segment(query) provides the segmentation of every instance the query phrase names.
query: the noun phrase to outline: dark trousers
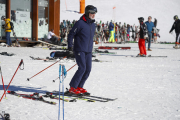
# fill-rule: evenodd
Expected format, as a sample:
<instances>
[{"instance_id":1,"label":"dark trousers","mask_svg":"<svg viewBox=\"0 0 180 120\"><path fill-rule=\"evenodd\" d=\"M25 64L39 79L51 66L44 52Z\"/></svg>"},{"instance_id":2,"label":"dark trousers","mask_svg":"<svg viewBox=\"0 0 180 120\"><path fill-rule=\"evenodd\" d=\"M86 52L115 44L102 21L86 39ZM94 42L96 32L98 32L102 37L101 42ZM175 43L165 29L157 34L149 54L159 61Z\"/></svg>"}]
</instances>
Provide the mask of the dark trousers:
<instances>
[{"instance_id":1,"label":"dark trousers","mask_svg":"<svg viewBox=\"0 0 180 120\"><path fill-rule=\"evenodd\" d=\"M178 42L179 41L179 44L180 42L180 37L179 40L178 40L178 38L180 34L180 33L176 33L176 42Z\"/></svg>"},{"instance_id":2,"label":"dark trousers","mask_svg":"<svg viewBox=\"0 0 180 120\"><path fill-rule=\"evenodd\" d=\"M91 72L92 60L92 53L90 52L91 53L81 52L74 52L74 53L78 67L78 69L74 75L69 85L74 88L81 87L79 88L83 88L83 87L85 83L85 82L89 76L90 72Z\"/></svg>"},{"instance_id":3,"label":"dark trousers","mask_svg":"<svg viewBox=\"0 0 180 120\"><path fill-rule=\"evenodd\" d=\"M10 47L12 43L10 36L10 33L12 32L6 32L6 45L7 43Z\"/></svg>"},{"instance_id":4,"label":"dark trousers","mask_svg":"<svg viewBox=\"0 0 180 120\"><path fill-rule=\"evenodd\" d=\"M58 43L58 38L56 36L52 36L53 37L49 40L53 43L56 44Z\"/></svg>"},{"instance_id":5,"label":"dark trousers","mask_svg":"<svg viewBox=\"0 0 180 120\"><path fill-rule=\"evenodd\" d=\"M148 49L150 49L152 37L152 32L148 32L148 39L149 37L148 42ZM145 45L146 47L146 43L145 41Z\"/></svg>"}]
</instances>

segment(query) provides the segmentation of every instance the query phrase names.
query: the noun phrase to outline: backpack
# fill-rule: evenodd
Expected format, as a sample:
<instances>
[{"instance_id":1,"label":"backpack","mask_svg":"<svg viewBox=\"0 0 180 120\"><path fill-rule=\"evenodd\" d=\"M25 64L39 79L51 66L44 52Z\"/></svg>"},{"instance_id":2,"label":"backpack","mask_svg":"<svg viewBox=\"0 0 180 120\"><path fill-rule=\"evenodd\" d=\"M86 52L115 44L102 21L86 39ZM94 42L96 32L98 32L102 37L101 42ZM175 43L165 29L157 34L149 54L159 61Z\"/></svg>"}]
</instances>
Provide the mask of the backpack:
<instances>
[{"instance_id":1,"label":"backpack","mask_svg":"<svg viewBox=\"0 0 180 120\"><path fill-rule=\"evenodd\" d=\"M15 29L14 28L14 24L10 21L11 30Z\"/></svg>"}]
</instances>

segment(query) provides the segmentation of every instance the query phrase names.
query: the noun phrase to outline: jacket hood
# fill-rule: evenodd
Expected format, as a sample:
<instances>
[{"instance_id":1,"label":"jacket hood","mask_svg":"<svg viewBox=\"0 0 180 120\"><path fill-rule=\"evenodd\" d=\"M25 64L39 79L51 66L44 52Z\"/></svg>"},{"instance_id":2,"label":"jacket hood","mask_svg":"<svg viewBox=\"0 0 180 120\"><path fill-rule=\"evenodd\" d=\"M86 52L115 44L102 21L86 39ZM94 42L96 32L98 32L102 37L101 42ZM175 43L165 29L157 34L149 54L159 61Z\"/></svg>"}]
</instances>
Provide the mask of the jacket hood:
<instances>
[{"instance_id":1,"label":"jacket hood","mask_svg":"<svg viewBox=\"0 0 180 120\"><path fill-rule=\"evenodd\" d=\"M86 17L85 13L84 16L83 14L80 18L80 20L82 20L88 23L94 23L95 21L96 20L92 20Z\"/></svg>"}]
</instances>

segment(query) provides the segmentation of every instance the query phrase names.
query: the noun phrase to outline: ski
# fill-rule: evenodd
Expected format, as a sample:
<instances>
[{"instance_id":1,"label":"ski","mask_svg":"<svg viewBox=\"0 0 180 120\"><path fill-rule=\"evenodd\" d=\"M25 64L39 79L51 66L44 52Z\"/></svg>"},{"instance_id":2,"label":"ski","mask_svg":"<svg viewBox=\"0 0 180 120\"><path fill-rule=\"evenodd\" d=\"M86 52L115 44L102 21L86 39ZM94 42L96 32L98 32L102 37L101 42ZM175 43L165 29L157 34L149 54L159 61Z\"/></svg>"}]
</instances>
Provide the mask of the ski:
<instances>
[{"instance_id":1,"label":"ski","mask_svg":"<svg viewBox=\"0 0 180 120\"><path fill-rule=\"evenodd\" d=\"M83 98L79 98L71 96L64 96L64 98L70 98L72 99L67 101L70 102L76 102L78 100L84 100L88 102L94 102L96 101L87 99ZM59 95L47 94L43 96L46 97L50 97L51 99L55 99L59 100ZM61 94L62 96L62 93Z\"/></svg>"},{"instance_id":2,"label":"ski","mask_svg":"<svg viewBox=\"0 0 180 120\"><path fill-rule=\"evenodd\" d=\"M178 44L177 46L173 46L174 49L180 49L180 46Z\"/></svg>"},{"instance_id":3,"label":"ski","mask_svg":"<svg viewBox=\"0 0 180 120\"><path fill-rule=\"evenodd\" d=\"M149 55L146 57L168 57L166 56L155 56Z\"/></svg>"},{"instance_id":4,"label":"ski","mask_svg":"<svg viewBox=\"0 0 180 120\"><path fill-rule=\"evenodd\" d=\"M95 59L91 61L94 62L113 62L111 61L106 61Z\"/></svg>"},{"instance_id":5,"label":"ski","mask_svg":"<svg viewBox=\"0 0 180 120\"><path fill-rule=\"evenodd\" d=\"M84 100L88 102L93 102L97 101L102 102L109 102L106 100L104 100L91 98L88 96L74 95L73 93L73 95L65 92L64 95L64 96L77 99L80 100ZM52 93L51 92L49 93L47 92L46 94L47 94L57 95L58 97L59 93L58 92ZM60 93L61 96L63 94L61 93Z\"/></svg>"},{"instance_id":6,"label":"ski","mask_svg":"<svg viewBox=\"0 0 180 120\"><path fill-rule=\"evenodd\" d=\"M12 53L3 52L1 53L0 54L3 55L8 56L12 56L16 54Z\"/></svg>"},{"instance_id":7,"label":"ski","mask_svg":"<svg viewBox=\"0 0 180 120\"><path fill-rule=\"evenodd\" d=\"M97 49L94 49L96 50L92 53L95 54L117 54L117 52L110 52L108 51L109 50L101 51Z\"/></svg>"},{"instance_id":8,"label":"ski","mask_svg":"<svg viewBox=\"0 0 180 120\"><path fill-rule=\"evenodd\" d=\"M144 56L139 56L129 55L131 56L126 56L124 57L129 57L142 58L148 58L155 57L166 58L168 56L154 56L150 55Z\"/></svg>"},{"instance_id":9,"label":"ski","mask_svg":"<svg viewBox=\"0 0 180 120\"><path fill-rule=\"evenodd\" d=\"M101 46L97 48L100 49L106 49L113 50L126 49L131 49L131 47L122 47L110 46Z\"/></svg>"},{"instance_id":10,"label":"ski","mask_svg":"<svg viewBox=\"0 0 180 120\"><path fill-rule=\"evenodd\" d=\"M68 50L67 47L57 48L50 47L49 50Z\"/></svg>"},{"instance_id":11,"label":"ski","mask_svg":"<svg viewBox=\"0 0 180 120\"><path fill-rule=\"evenodd\" d=\"M50 57L42 58L37 57L29 56L32 60L44 60L55 59L53 58L48 58Z\"/></svg>"},{"instance_id":12,"label":"ski","mask_svg":"<svg viewBox=\"0 0 180 120\"><path fill-rule=\"evenodd\" d=\"M56 102L48 101L44 100L42 96L39 96L39 93L29 94L21 94L17 93L14 91L7 91L9 94L13 95L24 98L29 99L41 101L45 103L52 104L52 105L56 105Z\"/></svg>"},{"instance_id":13,"label":"ski","mask_svg":"<svg viewBox=\"0 0 180 120\"><path fill-rule=\"evenodd\" d=\"M89 99L93 99L93 97L95 101L97 101L101 100L99 101L103 100L104 102L113 101L114 101L118 98L113 99L111 98L107 98L96 96L91 96L93 95L87 96L78 96L70 94L69 91L67 91L63 94L66 96L68 95L71 96L76 97ZM45 94L51 94L56 95L60 93L56 91L52 91L54 92L48 92ZM60 94L62 94L61 92Z\"/></svg>"}]
</instances>

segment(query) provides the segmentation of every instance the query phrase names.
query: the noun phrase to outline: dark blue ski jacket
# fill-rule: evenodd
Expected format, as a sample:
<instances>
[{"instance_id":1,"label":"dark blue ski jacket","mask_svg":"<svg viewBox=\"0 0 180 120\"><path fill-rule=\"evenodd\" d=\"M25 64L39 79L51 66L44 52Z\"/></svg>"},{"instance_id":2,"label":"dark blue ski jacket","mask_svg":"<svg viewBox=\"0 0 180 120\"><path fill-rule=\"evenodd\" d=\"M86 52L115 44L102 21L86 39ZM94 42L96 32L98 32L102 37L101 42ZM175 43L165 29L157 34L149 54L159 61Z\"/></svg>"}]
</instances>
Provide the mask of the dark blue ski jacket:
<instances>
[{"instance_id":1,"label":"dark blue ski jacket","mask_svg":"<svg viewBox=\"0 0 180 120\"><path fill-rule=\"evenodd\" d=\"M92 52L93 44L93 39L95 32L95 23L94 25L95 20L91 20L89 19L84 15L79 19L81 20L78 20L70 31L68 37L68 48L71 48L73 44L73 37L74 39L74 45L73 49L74 51L85 52Z\"/></svg>"},{"instance_id":2,"label":"dark blue ski jacket","mask_svg":"<svg viewBox=\"0 0 180 120\"><path fill-rule=\"evenodd\" d=\"M114 29L114 24L111 22L110 21L109 27L109 31L113 31Z\"/></svg>"}]
</instances>

